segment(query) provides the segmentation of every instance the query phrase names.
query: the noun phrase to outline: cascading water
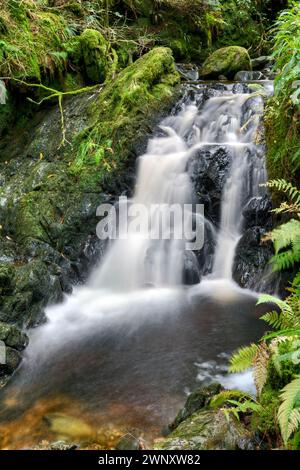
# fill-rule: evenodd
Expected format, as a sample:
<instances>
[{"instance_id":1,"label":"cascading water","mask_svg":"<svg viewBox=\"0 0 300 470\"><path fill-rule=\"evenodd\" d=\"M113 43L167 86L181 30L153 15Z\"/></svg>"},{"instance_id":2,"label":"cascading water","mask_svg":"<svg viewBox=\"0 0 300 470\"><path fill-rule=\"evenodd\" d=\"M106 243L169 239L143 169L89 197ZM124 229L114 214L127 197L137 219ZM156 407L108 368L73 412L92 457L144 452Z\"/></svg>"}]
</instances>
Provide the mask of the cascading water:
<instances>
[{"instance_id":1,"label":"cascading water","mask_svg":"<svg viewBox=\"0 0 300 470\"><path fill-rule=\"evenodd\" d=\"M149 210L159 211L156 206L191 203L193 199L193 189L187 170L187 162L195 150L203 147L220 145L227 147L231 158L230 169L223 193L220 224L212 276L221 279L232 279L232 269L236 246L241 235L243 219L242 210L250 197L262 194L259 184L266 182L266 174L262 160L254 141L259 122L259 115L255 107L249 110L246 105L248 100L253 99L251 94L234 94L229 90L219 96L209 98L203 108L199 110L195 102L184 104L182 110L176 115L166 119L160 126L165 135L154 138L149 142L147 153L140 158L135 194L132 203L143 205ZM113 244L104 260L92 277L91 283L94 287L125 290L136 289L148 284L158 287L182 284L183 277L185 244L183 240L157 241L151 241L148 232L131 231ZM255 101L256 107L263 104L262 99L258 97ZM158 216L151 219L158 225L160 221Z\"/></svg>"},{"instance_id":2,"label":"cascading water","mask_svg":"<svg viewBox=\"0 0 300 470\"><path fill-rule=\"evenodd\" d=\"M149 237L148 227L138 231L130 229L126 239L118 239L111 243L104 258L92 274L87 284L78 288L59 305L47 309L48 322L32 332L24 364L15 376L3 399L9 401L17 388L21 393L15 397L17 412L3 406L5 426L11 420L12 434L4 446L13 448L18 420L14 421L19 408L27 420L33 416L36 423L49 397L47 412L61 410L78 413L96 426L111 422L118 426L142 425L151 435L172 418L184 400L186 390L217 375L220 381L224 370L224 356L242 344L255 340L260 336L261 326L254 314L257 295L230 283L231 288L219 295L216 279L231 280L235 249L243 230L243 208L251 198L261 196L263 191L258 184L266 180L261 147L255 143L263 104L262 99L242 90L237 94L234 85L198 85L189 89L172 114L162 122L157 136L150 140L146 154L140 157L135 193L128 205L143 205L151 214L155 224L160 225L159 207L174 204L181 205L197 201L197 196L190 171L190 162L195 159L206 167L206 158L213 159L220 148L224 157L224 181L220 207L215 212L220 224L214 224L214 217L209 214L205 223L215 250L213 264L209 270L197 264L202 254L190 252L188 267L205 273L205 279L199 284L188 288L184 286L187 257L184 240L170 239L154 240ZM20 443L32 445L30 424ZM47 430L40 426L38 436L42 440L47 434ZM209 295L203 287L208 283L214 286ZM168 230L172 233L178 229L174 220ZM204 183L200 178L197 185L201 188Z\"/></svg>"}]
</instances>

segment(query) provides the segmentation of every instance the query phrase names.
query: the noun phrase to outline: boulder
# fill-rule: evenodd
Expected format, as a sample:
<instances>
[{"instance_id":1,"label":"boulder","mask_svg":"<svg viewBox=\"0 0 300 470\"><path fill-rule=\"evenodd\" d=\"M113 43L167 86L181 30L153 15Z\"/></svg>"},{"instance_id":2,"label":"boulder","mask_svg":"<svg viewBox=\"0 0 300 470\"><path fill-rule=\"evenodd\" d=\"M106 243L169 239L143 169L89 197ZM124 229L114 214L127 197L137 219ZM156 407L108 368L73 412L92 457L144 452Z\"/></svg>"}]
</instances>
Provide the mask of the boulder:
<instances>
[{"instance_id":1,"label":"boulder","mask_svg":"<svg viewBox=\"0 0 300 470\"><path fill-rule=\"evenodd\" d=\"M200 388L196 390L188 396L187 400L183 408L179 412L172 424L168 427L171 429L176 429L181 423L192 415L197 411L207 407L212 397L217 394L224 390L221 384L217 383L212 383L212 384Z\"/></svg>"},{"instance_id":2,"label":"boulder","mask_svg":"<svg viewBox=\"0 0 300 470\"><path fill-rule=\"evenodd\" d=\"M19 351L23 350L28 344L28 336L18 328L16 326L2 322L0 322L0 341L3 341L6 345Z\"/></svg>"},{"instance_id":3,"label":"boulder","mask_svg":"<svg viewBox=\"0 0 300 470\"><path fill-rule=\"evenodd\" d=\"M153 447L158 450L254 450L254 443L252 433L245 428L246 427L233 416L226 417L222 410L203 410L193 414L179 425L167 438L157 439Z\"/></svg>"},{"instance_id":4,"label":"boulder","mask_svg":"<svg viewBox=\"0 0 300 470\"><path fill-rule=\"evenodd\" d=\"M217 78L221 75L225 75L228 79L233 79L236 73L242 70L246 71L251 70L251 64L250 57L247 50L245 48L237 46L230 46L219 49L213 53L207 58L202 67L200 71L200 76L203 78Z\"/></svg>"}]
</instances>

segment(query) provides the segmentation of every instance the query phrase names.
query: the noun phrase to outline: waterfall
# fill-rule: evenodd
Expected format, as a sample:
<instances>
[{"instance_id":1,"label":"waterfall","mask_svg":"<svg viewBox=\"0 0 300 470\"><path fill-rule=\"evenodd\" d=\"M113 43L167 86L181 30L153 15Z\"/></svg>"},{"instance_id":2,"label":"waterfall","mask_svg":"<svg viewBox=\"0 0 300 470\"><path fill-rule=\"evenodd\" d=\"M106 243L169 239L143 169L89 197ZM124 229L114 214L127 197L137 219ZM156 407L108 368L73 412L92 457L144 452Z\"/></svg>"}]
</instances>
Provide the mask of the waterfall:
<instances>
[{"instance_id":1,"label":"waterfall","mask_svg":"<svg viewBox=\"0 0 300 470\"><path fill-rule=\"evenodd\" d=\"M224 90L208 99L203 106L199 97L203 97L203 89L196 92L193 98L182 102L179 112L165 119L160 126L161 134L149 141L147 152L139 160L137 181L133 199L128 203L142 205L154 215L153 219L157 225L161 222L158 213L160 208L174 204L182 205L193 202L193 189L187 169L187 163L195 151L200 151L199 158L205 158L201 153L201 149L225 147L230 157L230 168L223 191L220 219L212 274L212 278L231 279L236 245L241 235L243 222L242 209L250 197L258 195L261 191L259 184L267 180L262 159L254 142L259 123L259 114L263 107L263 100L248 93L234 94L230 85ZM149 238L149 227L145 230L132 230L112 244L101 264L91 278L90 285L94 287L127 291L150 285L158 287L178 285L182 284L186 257L184 240L166 240L164 236L159 240L154 241ZM196 258L193 254L192 263L197 264ZM166 227L173 232L177 227ZM251 100L251 106L246 105Z\"/></svg>"},{"instance_id":2,"label":"waterfall","mask_svg":"<svg viewBox=\"0 0 300 470\"><path fill-rule=\"evenodd\" d=\"M251 95L249 88L238 85L198 85L186 88L185 94L149 141L146 153L139 158L136 185L131 200L120 199L115 211L120 214L125 207L130 220L130 209L141 207L145 209L137 224L119 224L119 236L108 244L105 255L85 285L76 287L71 295L66 295L64 303L47 307L47 322L31 331L25 360L13 378L12 388L5 389L2 408L6 427L6 416L28 413L34 416L32 427L27 426L25 431L36 437L37 426L41 441L49 437L35 416L47 401L50 406L50 414L73 413L103 424L112 422L116 428L121 425L127 430L130 423L140 428L142 415L145 429L158 428L173 419L186 397L186 391L208 381L222 381L225 358L239 347L261 337L264 328L254 315L257 293L240 287L232 281L232 271L238 244L246 229L244 211L250 203L264 195L264 189L259 186L266 180L262 146L259 139L260 121L263 108L263 98ZM186 242L191 240L191 232L185 230L199 218L205 233L204 248L187 251ZM168 226L162 223L161 215L171 205L178 207L189 206L186 218L171 218ZM195 269L200 276L187 288L185 273ZM28 441L16 438L14 431L11 435L13 446L28 447ZM193 207L199 202L204 204L205 214L199 215ZM180 232L181 224L186 237L168 236ZM16 410L5 405L15 400ZM152 229L162 237L151 238ZM147 224L149 215L153 226Z\"/></svg>"}]
</instances>

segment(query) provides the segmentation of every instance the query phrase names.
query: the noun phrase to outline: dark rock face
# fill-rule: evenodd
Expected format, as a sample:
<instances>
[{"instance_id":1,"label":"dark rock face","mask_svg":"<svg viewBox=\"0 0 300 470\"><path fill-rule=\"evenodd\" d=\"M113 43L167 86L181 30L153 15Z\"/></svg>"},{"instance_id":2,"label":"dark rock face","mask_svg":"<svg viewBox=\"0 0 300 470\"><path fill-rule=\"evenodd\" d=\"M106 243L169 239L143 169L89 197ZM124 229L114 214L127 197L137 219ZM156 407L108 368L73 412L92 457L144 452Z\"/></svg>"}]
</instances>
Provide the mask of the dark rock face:
<instances>
[{"instance_id":1,"label":"dark rock face","mask_svg":"<svg viewBox=\"0 0 300 470\"><path fill-rule=\"evenodd\" d=\"M271 242L263 243L262 239L266 232L262 227L255 226L247 229L244 233L239 242L237 247L233 269L233 278L240 286L251 289L260 291L273 290L273 282L264 277L268 274L266 270L270 259L273 254L273 250ZM262 280L264 279L266 283L264 287L262 284Z\"/></svg>"},{"instance_id":2,"label":"dark rock face","mask_svg":"<svg viewBox=\"0 0 300 470\"><path fill-rule=\"evenodd\" d=\"M195 153L190 159L188 169L192 183L199 202L205 205L205 215L207 219L215 224L219 221L222 192L231 163L231 157L229 152L224 145L224 147L218 147L204 146Z\"/></svg>"},{"instance_id":3,"label":"dark rock face","mask_svg":"<svg viewBox=\"0 0 300 470\"><path fill-rule=\"evenodd\" d=\"M244 232L237 246L233 270L233 278L239 285L243 287L260 291L272 291L277 278L271 275L271 269L268 270L268 263L273 254L272 242L264 242L263 239L266 234L272 227L272 218L271 214L272 204L269 196L266 193L264 196L251 198L243 209L244 223Z\"/></svg>"},{"instance_id":4,"label":"dark rock face","mask_svg":"<svg viewBox=\"0 0 300 470\"><path fill-rule=\"evenodd\" d=\"M270 213L272 209L272 204L270 199L267 195L260 197L254 197L248 202L243 211L243 215L245 220L245 226L249 228L257 226L262 226L266 229L270 228L271 224L271 220Z\"/></svg>"},{"instance_id":5,"label":"dark rock face","mask_svg":"<svg viewBox=\"0 0 300 470\"><path fill-rule=\"evenodd\" d=\"M199 203L204 205L205 218L204 235L204 245L202 249L197 251L196 254L201 275L205 275L212 271L213 265L214 254L216 243L216 231L220 218L222 193L231 164L231 156L228 150L225 146L221 147L204 146L195 153L191 158L189 162L188 169L189 174L194 187L195 197Z\"/></svg>"}]
</instances>

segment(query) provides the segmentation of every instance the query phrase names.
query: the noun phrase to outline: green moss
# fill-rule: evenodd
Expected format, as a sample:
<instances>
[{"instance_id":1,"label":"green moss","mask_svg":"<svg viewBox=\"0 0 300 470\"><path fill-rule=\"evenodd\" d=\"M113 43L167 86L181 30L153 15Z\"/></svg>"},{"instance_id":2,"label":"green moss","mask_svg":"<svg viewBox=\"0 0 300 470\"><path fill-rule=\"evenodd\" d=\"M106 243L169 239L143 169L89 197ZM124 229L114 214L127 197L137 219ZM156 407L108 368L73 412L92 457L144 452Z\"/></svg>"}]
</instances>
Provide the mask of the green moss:
<instances>
[{"instance_id":1,"label":"green moss","mask_svg":"<svg viewBox=\"0 0 300 470\"><path fill-rule=\"evenodd\" d=\"M65 57L59 55L63 52L63 41L65 41L70 33L67 28L67 23L62 15L46 10L45 11L36 3L28 0L20 3L12 0L4 8L2 14L2 24L5 24L5 29L1 28L0 35L0 57L2 57L0 68L0 74L3 76L11 76L15 78L26 78L32 80L41 80L41 72L45 73L52 72L58 64L62 66L65 61Z\"/></svg>"},{"instance_id":2,"label":"green moss","mask_svg":"<svg viewBox=\"0 0 300 470\"><path fill-rule=\"evenodd\" d=\"M247 50L241 47L233 46L228 47L219 49L209 56L205 62L200 72L202 77L207 78L218 78L219 75L224 75L229 78L233 78L235 74L239 71L244 70L251 70L251 61Z\"/></svg>"},{"instance_id":3,"label":"green moss","mask_svg":"<svg viewBox=\"0 0 300 470\"><path fill-rule=\"evenodd\" d=\"M99 169L99 174L112 172L126 161L131 144L140 137L144 130L141 126L141 122L146 122L147 116L151 116L158 106L162 106L163 102L171 98L175 86L179 81L179 75L175 70L174 61L170 49L164 48L155 48L147 54L121 72L114 82L107 85L94 105L94 114L96 118L99 114L99 121L89 132L85 132L78 135L76 141L78 148L77 158L71 167L71 171L80 172L87 170L86 165L91 165Z\"/></svg>"},{"instance_id":4,"label":"green moss","mask_svg":"<svg viewBox=\"0 0 300 470\"><path fill-rule=\"evenodd\" d=\"M251 423L253 429L259 431L264 437L268 437L271 439L276 439L280 432L278 425L277 418L277 414L280 403L279 391L276 391L269 387L265 387L260 397L260 401L261 407L258 413L254 413L252 416Z\"/></svg>"},{"instance_id":5,"label":"green moss","mask_svg":"<svg viewBox=\"0 0 300 470\"><path fill-rule=\"evenodd\" d=\"M298 342L292 341L287 340L279 344L278 348L280 357L278 364L270 363L268 373L268 377L267 384L274 390L280 390L284 387L291 382L295 375L300 375L300 364L294 363L292 359L292 355L299 346Z\"/></svg>"},{"instance_id":6,"label":"green moss","mask_svg":"<svg viewBox=\"0 0 300 470\"><path fill-rule=\"evenodd\" d=\"M72 0L67 3L66 8L72 12L79 17L84 15L84 10L80 2L75 0Z\"/></svg>"},{"instance_id":7,"label":"green moss","mask_svg":"<svg viewBox=\"0 0 300 470\"><path fill-rule=\"evenodd\" d=\"M85 70L86 75L88 80L93 83L103 83L105 80L109 63L108 62L109 45L102 35L102 34L95 30L87 29L81 35L80 39Z\"/></svg>"},{"instance_id":8,"label":"green moss","mask_svg":"<svg viewBox=\"0 0 300 470\"><path fill-rule=\"evenodd\" d=\"M270 179L284 178L297 184L299 176L299 168L296 163L300 161L300 122L299 109L293 105L288 98L282 94L269 100L265 113L265 122L267 149L267 166Z\"/></svg>"}]
</instances>

